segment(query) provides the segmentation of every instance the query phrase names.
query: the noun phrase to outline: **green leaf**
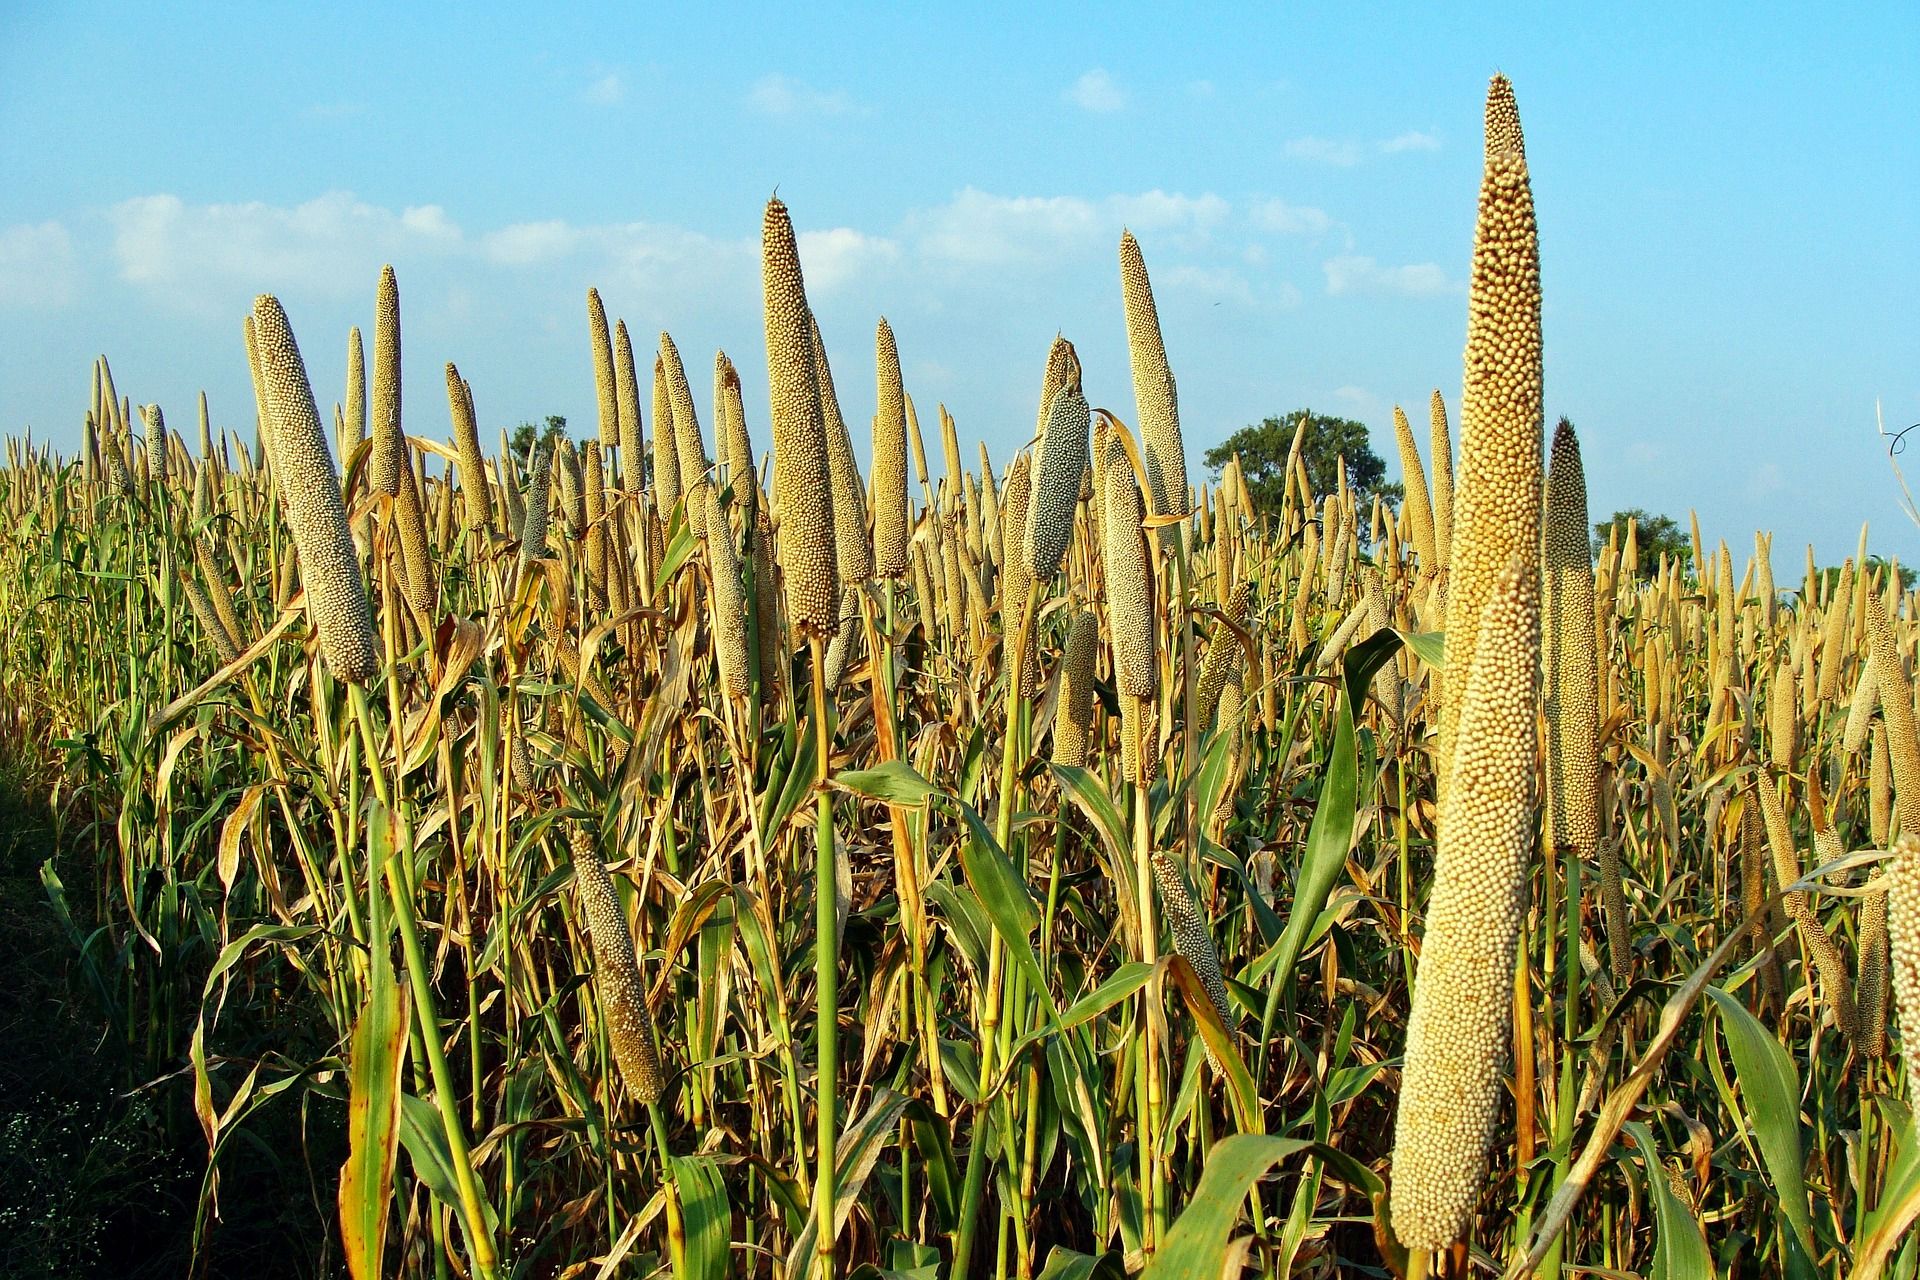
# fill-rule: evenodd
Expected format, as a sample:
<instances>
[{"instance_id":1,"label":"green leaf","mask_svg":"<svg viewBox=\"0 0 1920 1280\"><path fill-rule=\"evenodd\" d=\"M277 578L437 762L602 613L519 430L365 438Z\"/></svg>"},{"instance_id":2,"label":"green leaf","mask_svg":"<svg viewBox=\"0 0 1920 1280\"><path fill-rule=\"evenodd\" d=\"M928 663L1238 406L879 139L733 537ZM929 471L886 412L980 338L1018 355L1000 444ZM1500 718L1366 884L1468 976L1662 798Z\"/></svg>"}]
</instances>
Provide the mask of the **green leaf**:
<instances>
[{"instance_id":1,"label":"green leaf","mask_svg":"<svg viewBox=\"0 0 1920 1280\"><path fill-rule=\"evenodd\" d=\"M433 1104L412 1094L401 1092L400 1097L400 1138L408 1153L414 1172L441 1204L451 1210L453 1219L465 1230L466 1224L441 1115ZM483 1195L480 1202L489 1234L497 1234L497 1222L490 1200Z\"/></svg>"},{"instance_id":2,"label":"green leaf","mask_svg":"<svg viewBox=\"0 0 1920 1280\"><path fill-rule=\"evenodd\" d=\"M904 760L889 760L872 769L844 771L833 778L834 785L874 799L907 807L916 807L945 793L931 784Z\"/></svg>"},{"instance_id":3,"label":"green leaf","mask_svg":"<svg viewBox=\"0 0 1920 1280\"><path fill-rule=\"evenodd\" d=\"M1397 632L1402 642L1423 664L1436 671L1444 670L1444 649L1445 633L1440 631L1419 633Z\"/></svg>"},{"instance_id":4,"label":"green leaf","mask_svg":"<svg viewBox=\"0 0 1920 1280\"><path fill-rule=\"evenodd\" d=\"M1125 1271L1118 1254L1110 1253L1095 1257L1059 1246L1053 1246L1038 1280L1125 1280Z\"/></svg>"},{"instance_id":5,"label":"green leaf","mask_svg":"<svg viewBox=\"0 0 1920 1280\"><path fill-rule=\"evenodd\" d=\"M664 552L654 586L655 594L659 593L693 553L697 543L689 526L680 524Z\"/></svg>"},{"instance_id":6,"label":"green leaf","mask_svg":"<svg viewBox=\"0 0 1920 1280\"><path fill-rule=\"evenodd\" d=\"M1793 1060L1773 1036L1735 996L1711 985L1706 990L1717 1006L1733 1060L1748 1124L1758 1144L1772 1182L1778 1206L1792 1228L1791 1238L1802 1251L1795 1270L1809 1270L1814 1250L1798 1118L1799 1078Z\"/></svg>"},{"instance_id":7,"label":"green leaf","mask_svg":"<svg viewBox=\"0 0 1920 1280\"><path fill-rule=\"evenodd\" d=\"M356 1280L380 1280L398 1150L400 1103L400 1078L408 1044L409 1000L407 989L396 982L385 947L373 949L371 987L352 1034L349 1080L348 1157L342 1167L337 1199L341 1231L349 1274Z\"/></svg>"},{"instance_id":8,"label":"green leaf","mask_svg":"<svg viewBox=\"0 0 1920 1280\"><path fill-rule=\"evenodd\" d=\"M895 1125L910 1100L906 1096L883 1088L876 1089L867 1111L840 1136L836 1149L834 1210L836 1240L880 1154L892 1138ZM818 1226L817 1214L809 1212L787 1258L787 1273L793 1276L808 1275L814 1257Z\"/></svg>"},{"instance_id":9,"label":"green leaf","mask_svg":"<svg viewBox=\"0 0 1920 1280\"><path fill-rule=\"evenodd\" d=\"M1655 1210L1657 1235L1651 1280L1711 1280L1716 1274L1710 1253L1699 1222L1690 1208L1672 1192L1650 1131L1644 1123L1629 1121L1621 1127L1633 1137L1646 1168L1650 1194Z\"/></svg>"},{"instance_id":10,"label":"green leaf","mask_svg":"<svg viewBox=\"0 0 1920 1280\"><path fill-rule=\"evenodd\" d=\"M1855 1244L1852 1280L1878 1280L1885 1272L1888 1262L1906 1237L1906 1233L1920 1213L1920 1138L1910 1116L1899 1127L1899 1148L1888 1170L1876 1207L1866 1216L1862 1232Z\"/></svg>"},{"instance_id":11,"label":"green leaf","mask_svg":"<svg viewBox=\"0 0 1920 1280\"><path fill-rule=\"evenodd\" d=\"M710 1156L673 1157L672 1172L680 1201L686 1239L686 1259L691 1275L706 1280L723 1280L728 1273L730 1246L731 1212L721 1171L716 1161Z\"/></svg>"},{"instance_id":12,"label":"green leaf","mask_svg":"<svg viewBox=\"0 0 1920 1280\"><path fill-rule=\"evenodd\" d=\"M1176 955L1168 959L1169 971L1195 1020L1211 1057L1220 1067L1226 1078L1229 1100L1241 1133L1264 1133L1257 1089L1232 1037L1187 956Z\"/></svg>"},{"instance_id":13,"label":"green leaf","mask_svg":"<svg viewBox=\"0 0 1920 1280\"><path fill-rule=\"evenodd\" d=\"M1038 924L1038 911L1025 882L976 811L964 802L952 801L970 830L971 838L960 850L964 873L1013 962L1026 974L1031 990L1041 998L1049 1021L1058 1017L1058 1010L1048 987L1047 977L1031 947L1030 935Z\"/></svg>"},{"instance_id":14,"label":"green leaf","mask_svg":"<svg viewBox=\"0 0 1920 1280\"><path fill-rule=\"evenodd\" d=\"M1220 1140L1209 1154L1198 1185L1145 1272L1141 1280L1178 1280L1218 1274L1233 1226L1246 1206L1249 1190L1274 1164L1312 1146L1308 1141L1273 1136L1240 1134Z\"/></svg>"}]
</instances>

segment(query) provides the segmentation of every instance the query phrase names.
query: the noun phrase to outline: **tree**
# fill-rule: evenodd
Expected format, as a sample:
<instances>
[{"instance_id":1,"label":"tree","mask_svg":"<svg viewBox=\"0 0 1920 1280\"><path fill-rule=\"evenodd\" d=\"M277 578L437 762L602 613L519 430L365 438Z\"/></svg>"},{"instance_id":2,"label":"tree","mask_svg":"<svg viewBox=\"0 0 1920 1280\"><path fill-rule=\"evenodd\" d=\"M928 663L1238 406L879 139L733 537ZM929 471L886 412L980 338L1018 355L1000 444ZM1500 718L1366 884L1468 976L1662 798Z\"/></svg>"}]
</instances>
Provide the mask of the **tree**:
<instances>
[{"instance_id":1,"label":"tree","mask_svg":"<svg viewBox=\"0 0 1920 1280\"><path fill-rule=\"evenodd\" d=\"M1620 540L1623 547L1630 520L1635 528L1640 565L1644 571L1657 567L1661 554L1665 553L1679 562L1683 569L1692 566L1692 549L1690 536L1669 516L1653 515L1638 507L1618 511L1593 526L1592 550L1596 558L1604 550L1614 529L1618 527Z\"/></svg>"},{"instance_id":2,"label":"tree","mask_svg":"<svg viewBox=\"0 0 1920 1280\"><path fill-rule=\"evenodd\" d=\"M1404 495L1402 485L1384 482L1385 464L1370 446L1369 431L1364 423L1301 409L1244 428L1204 454L1204 461L1216 477L1229 460L1237 454L1248 490L1259 511L1279 512L1286 490L1289 452L1297 426L1303 417L1309 422L1301 444L1301 459L1316 498L1337 491L1336 463L1344 457L1349 487L1356 493L1356 508L1365 513L1374 494L1395 503Z\"/></svg>"},{"instance_id":3,"label":"tree","mask_svg":"<svg viewBox=\"0 0 1920 1280\"><path fill-rule=\"evenodd\" d=\"M524 467L529 464L532 448L537 440L550 444L557 437L566 435L567 419L561 415L548 415L545 420L545 431L532 422L524 421L515 428L510 443L510 449Z\"/></svg>"}]
</instances>

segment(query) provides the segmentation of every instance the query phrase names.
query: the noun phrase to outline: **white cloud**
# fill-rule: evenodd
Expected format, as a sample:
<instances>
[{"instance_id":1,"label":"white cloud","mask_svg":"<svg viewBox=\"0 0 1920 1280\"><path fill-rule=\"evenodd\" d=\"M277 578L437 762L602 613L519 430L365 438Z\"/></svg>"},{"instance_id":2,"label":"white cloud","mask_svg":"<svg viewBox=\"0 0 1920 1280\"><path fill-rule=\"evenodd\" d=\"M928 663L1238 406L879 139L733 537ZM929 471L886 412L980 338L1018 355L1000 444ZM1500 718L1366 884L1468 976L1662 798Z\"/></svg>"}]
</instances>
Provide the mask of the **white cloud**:
<instances>
[{"instance_id":1,"label":"white cloud","mask_svg":"<svg viewBox=\"0 0 1920 1280\"><path fill-rule=\"evenodd\" d=\"M781 73L771 73L762 77L750 87L747 96L748 107L762 114L778 117L821 116L842 116L856 113L859 107L844 90L822 91Z\"/></svg>"},{"instance_id":2,"label":"white cloud","mask_svg":"<svg viewBox=\"0 0 1920 1280\"><path fill-rule=\"evenodd\" d=\"M1196 197L1156 189L1139 195L1117 195L1109 198L1108 203L1126 225L1136 230L1185 229L1202 230L1219 225L1227 218L1231 210L1228 201L1210 192Z\"/></svg>"},{"instance_id":3,"label":"white cloud","mask_svg":"<svg viewBox=\"0 0 1920 1280\"><path fill-rule=\"evenodd\" d=\"M1748 477L1747 492L1749 498L1755 500L1765 499L1786 489L1785 477L1780 465L1773 462L1765 462L1754 468Z\"/></svg>"},{"instance_id":4,"label":"white cloud","mask_svg":"<svg viewBox=\"0 0 1920 1280\"><path fill-rule=\"evenodd\" d=\"M1396 294L1412 297L1428 297L1455 292L1457 288L1437 263L1424 263L1399 266L1386 266L1365 255L1343 254L1326 260L1323 265L1329 295Z\"/></svg>"},{"instance_id":5,"label":"white cloud","mask_svg":"<svg viewBox=\"0 0 1920 1280\"><path fill-rule=\"evenodd\" d=\"M583 92L585 100L595 105L604 106L614 106L625 99L626 87L622 76L616 72L609 72L593 78Z\"/></svg>"},{"instance_id":6,"label":"white cloud","mask_svg":"<svg viewBox=\"0 0 1920 1280\"><path fill-rule=\"evenodd\" d=\"M1215 301L1232 301L1248 305L1254 304L1256 297L1252 285L1238 273L1226 268L1179 264L1155 274L1156 292L1171 294L1184 291Z\"/></svg>"},{"instance_id":7,"label":"white cloud","mask_svg":"<svg viewBox=\"0 0 1920 1280\"><path fill-rule=\"evenodd\" d=\"M538 222L513 224L485 235L481 242L484 255L495 263L507 266L527 266L560 258L576 250L581 239L577 230L563 220L547 220Z\"/></svg>"},{"instance_id":8,"label":"white cloud","mask_svg":"<svg viewBox=\"0 0 1920 1280\"><path fill-rule=\"evenodd\" d=\"M1192 250L1231 216L1231 203L1212 193L1193 196L1156 190L1140 193L1117 194L1094 200L1076 196L999 196L968 186L946 204L917 212L908 219L917 251L932 260L968 266L1047 265L1065 255L1107 252L1117 244L1122 227L1165 236L1175 247Z\"/></svg>"},{"instance_id":9,"label":"white cloud","mask_svg":"<svg viewBox=\"0 0 1920 1280\"><path fill-rule=\"evenodd\" d=\"M966 187L945 205L915 215L919 251L930 258L970 266L1047 262L1068 247L1098 238L1103 228L1092 203L1076 197L1002 197Z\"/></svg>"},{"instance_id":10,"label":"white cloud","mask_svg":"<svg viewBox=\"0 0 1920 1280\"><path fill-rule=\"evenodd\" d=\"M1249 210L1249 217L1256 228L1273 233L1295 235L1320 235L1331 229L1333 221L1324 210L1311 206L1293 205L1281 198L1268 198L1254 203Z\"/></svg>"},{"instance_id":11,"label":"white cloud","mask_svg":"<svg viewBox=\"0 0 1920 1280\"><path fill-rule=\"evenodd\" d=\"M1380 417L1385 407L1385 401L1374 392L1366 388L1353 385L1345 385L1335 389L1331 394L1334 401L1349 413L1356 415L1363 420Z\"/></svg>"},{"instance_id":12,"label":"white cloud","mask_svg":"<svg viewBox=\"0 0 1920 1280\"><path fill-rule=\"evenodd\" d=\"M806 281L810 290L830 291L850 282L868 276L900 259L900 246L895 240L867 235L851 228L842 227L819 231L798 232L797 240Z\"/></svg>"},{"instance_id":13,"label":"white cloud","mask_svg":"<svg viewBox=\"0 0 1920 1280\"><path fill-rule=\"evenodd\" d=\"M209 286L250 290L302 288L333 297L363 292L383 262L409 254L443 254L460 250L464 235L439 206L427 205L395 212L360 201L347 192L332 192L294 207L257 203L189 205L170 194L136 197L113 206L108 212L121 279L190 296Z\"/></svg>"},{"instance_id":14,"label":"white cloud","mask_svg":"<svg viewBox=\"0 0 1920 1280\"><path fill-rule=\"evenodd\" d=\"M1121 111L1126 105L1126 95L1108 72L1099 67L1082 74L1063 95L1066 100L1089 112L1111 113Z\"/></svg>"},{"instance_id":15,"label":"white cloud","mask_svg":"<svg viewBox=\"0 0 1920 1280\"><path fill-rule=\"evenodd\" d=\"M71 239L65 227L55 220L34 225L24 224L0 228L0 305L55 307L71 302L76 286L76 268Z\"/></svg>"},{"instance_id":16,"label":"white cloud","mask_svg":"<svg viewBox=\"0 0 1920 1280\"><path fill-rule=\"evenodd\" d=\"M1411 151L1437 151L1441 145L1438 136L1430 132L1418 131L1409 131L1379 143L1379 148L1382 152L1390 154Z\"/></svg>"},{"instance_id":17,"label":"white cloud","mask_svg":"<svg viewBox=\"0 0 1920 1280\"><path fill-rule=\"evenodd\" d=\"M1350 167L1359 163L1361 155L1359 146L1353 142L1309 136L1290 139L1284 146L1285 154L1295 159L1341 167Z\"/></svg>"}]
</instances>

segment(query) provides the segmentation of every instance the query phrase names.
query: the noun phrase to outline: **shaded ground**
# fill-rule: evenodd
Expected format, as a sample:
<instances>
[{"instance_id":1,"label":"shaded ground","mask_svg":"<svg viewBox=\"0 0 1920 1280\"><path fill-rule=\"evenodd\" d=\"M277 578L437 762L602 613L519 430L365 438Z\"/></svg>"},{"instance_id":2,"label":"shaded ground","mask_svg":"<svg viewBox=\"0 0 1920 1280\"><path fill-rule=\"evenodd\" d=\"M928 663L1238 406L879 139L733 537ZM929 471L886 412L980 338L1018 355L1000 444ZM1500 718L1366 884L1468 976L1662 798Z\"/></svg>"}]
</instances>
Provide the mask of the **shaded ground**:
<instances>
[{"instance_id":1,"label":"shaded ground","mask_svg":"<svg viewBox=\"0 0 1920 1280\"><path fill-rule=\"evenodd\" d=\"M319 1275L331 1224L319 1206L331 1198L331 1178L319 1189L308 1180L297 1101L266 1109L223 1157L222 1222L215 1225L195 1269L193 1247L196 1206L206 1162L205 1144L191 1111L191 1075L177 1075L149 1088L130 1087L171 1075L185 1063L145 1063L101 1013L101 1003L86 981L75 942L50 904L41 869L47 861L66 887L75 927L83 938L92 931L94 871L76 849L56 849L47 809L22 795L15 774L0 760L0 1280ZM111 958L104 950L94 953L104 968ZM330 1115L318 1127L337 1125Z\"/></svg>"}]
</instances>

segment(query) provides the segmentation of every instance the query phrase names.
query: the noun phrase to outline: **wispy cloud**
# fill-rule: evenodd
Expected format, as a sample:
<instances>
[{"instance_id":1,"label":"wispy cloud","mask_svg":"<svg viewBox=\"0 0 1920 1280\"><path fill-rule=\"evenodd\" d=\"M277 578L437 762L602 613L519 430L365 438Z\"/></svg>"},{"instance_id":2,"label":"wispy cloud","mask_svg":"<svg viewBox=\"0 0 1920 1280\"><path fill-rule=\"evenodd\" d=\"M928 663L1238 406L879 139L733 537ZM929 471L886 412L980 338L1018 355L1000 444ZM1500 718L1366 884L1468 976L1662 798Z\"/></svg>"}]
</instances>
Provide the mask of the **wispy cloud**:
<instances>
[{"instance_id":1,"label":"wispy cloud","mask_svg":"<svg viewBox=\"0 0 1920 1280\"><path fill-rule=\"evenodd\" d=\"M1424 263L1395 266L1383 265L1368 255L1343 254L1326 260L1323 265L1329 296L1393 294L1411 297L1430 297L1457 292L1458 288L1437 263Z\"/></svg>"},{"instance_id":2,"label":"wispy cloud","mask_svg":"<svg viewBox=\"0 0 1920 1280\"><path fill-rule=\"evenodd\" d=\"M1249 220L1259 230L1282 235L1322 235L1334 226L1333 219L1322 209L1313 206L1295 205L1283 199L1275 197L1256 201L1249 209Z\"/></svg>"},{"instance_id":3,"label":"wispy cloud","mask_svg":"<svg viewBox=\"0 0 1920 1280\"><path fill-rule=\"evenodd\" d=\"M626 87L623 77L617 72L609 71L594 76L583 90L583 98L591 104L599 106L616 106L626 98Z\"/></svg>"},{"instance_id":4,"label":"wispy cloud","mask_svg":"<svg viewBox=\"0 0 1920 1280\"><path fill-rule=\"evenodd\" d=\"M1389 139L1383 141L1378 144L1380 152L1391 154L1413 151L1431 152L1439 150L1441 145L1440 140L1436 134L1423 131L1408 131Z\"/></svg>"},{"instance_id":5,"label":"wispy cloud","mask_svg":"<svg viewBox=\"0 0 1920 1280\"><path fill-rule=\"evenodd\" d=\"M1084 110L1096 113L1111 113L1121 111L1126 105L1126 95L1110 74L1101 67L1084 72L1064 93L1063 98Z\"/></svg>"},{"instance_id":6,"label":"wispy cloud","mask_svg":"<svg viewBox=\"0 0 1920 1280\"><path fill-rule=\"evenodd\" d=\"M1350 167L1358 164L1361 158L1361 148L1355 142L1314 136L1304 136L1289 140L1284 147L1285 154L1291 158L1339 167Z\"/></svg>"},{"instance_id":7,"label":"wispy cloud","mask_svg":"<svg viewBox=\"0 0 1920 1280\"><path fill-rule=\"evenodd\" d=\"M1406 131L1394 137L1369 144L1350 139L1337 139L1311 135L1292 138L1284 144L1284 152L1290 158L1307 162L1345 168L1362 164L1370 151L1388 155L1412 152L1431 152L1439 149L1442 143L1435 133L1423 131Z\"/></svg>"},{"instance_id":8,"label":"wispy cloud","mask_svg":"<svg viewBox=\"0 0 1920 1280\"><path fill-rule=\"evenodd\" d=\"M747 93L747 105L761 114L778 117L824 116L829 117L856 114L860 106L843 90L821 90L781 73L769 73L754 83Z\"/></svg>"},{"instance_id":9,"label":"wispy cloud","mask_svg":"<svg viewBox=\"0 0 1920 1280\"><path fill-rule=\"evenodd\" d=\"M0 305L54 307L67 305L74 296L77 274L71 238L61 222L48 221L37 224L24 224L0 228Z\"/></svg>"}]
</instances>

